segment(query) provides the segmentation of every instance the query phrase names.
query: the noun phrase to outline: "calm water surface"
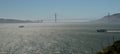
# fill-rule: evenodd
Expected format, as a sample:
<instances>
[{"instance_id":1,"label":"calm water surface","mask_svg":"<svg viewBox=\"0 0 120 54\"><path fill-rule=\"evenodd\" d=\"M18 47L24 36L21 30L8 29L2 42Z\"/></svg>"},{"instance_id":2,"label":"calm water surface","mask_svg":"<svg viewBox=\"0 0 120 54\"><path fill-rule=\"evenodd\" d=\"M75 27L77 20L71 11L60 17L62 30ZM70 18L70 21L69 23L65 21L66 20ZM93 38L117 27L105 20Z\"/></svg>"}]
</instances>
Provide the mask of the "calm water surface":
<instances>
[{"instance_id":1,"label":"calm water surface","mask_svg":"<svg viewBox=\"0 0 120 54\"><path fill-rule=\"evenodd\" d=\"M0 53L7 54L7 53L20 54L94 54L98 51L112 43L112 42L116 40L120 40L120 33L98 33L97 34L96 29L106 28L104 29L119 29L120 27L120 25L108 25L90 24L77 23L67 24L69 23L63 24L65 23L57 24L50 24L44 23L46 24L32 23L21 24L23 23L19 24L0 24ZM24 28L20 28L18 27L22 25L26 26Z\"/></svg>"}]
</instances>

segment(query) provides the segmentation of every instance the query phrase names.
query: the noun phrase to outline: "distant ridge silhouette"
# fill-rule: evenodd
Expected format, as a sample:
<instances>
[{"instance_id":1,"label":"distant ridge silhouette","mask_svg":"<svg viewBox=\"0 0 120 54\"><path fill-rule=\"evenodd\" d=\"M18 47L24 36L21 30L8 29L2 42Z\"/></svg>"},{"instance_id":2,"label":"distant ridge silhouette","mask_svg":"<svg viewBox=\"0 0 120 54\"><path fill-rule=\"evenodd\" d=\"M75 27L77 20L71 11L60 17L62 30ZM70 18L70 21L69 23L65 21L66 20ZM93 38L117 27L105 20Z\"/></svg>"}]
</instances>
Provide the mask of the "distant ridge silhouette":
<instances>
[{"instance_id":1,"label":"distant ridge silhouette","mask_svg":"<svg viewBox=\"0 0 120 54\"><path fill-rule=\"evenodd\" d=\"M120 24L120 13L116 13L116 14L109 15L102 17L102 18L92 22L96 23L108 23L112 24L112 23L116 24Z\"/></svg>"},{"instance_id":2,"label":"distant ridge silhouette","mask_svg":"<svg viewBox=\"0 0 120 54\"><path fill-rule=\"evenodd\" d=\"M32 21L19 20L15 19L8 19L0 18L0 23L31 23Z\"/></svg>"}]
</instances>

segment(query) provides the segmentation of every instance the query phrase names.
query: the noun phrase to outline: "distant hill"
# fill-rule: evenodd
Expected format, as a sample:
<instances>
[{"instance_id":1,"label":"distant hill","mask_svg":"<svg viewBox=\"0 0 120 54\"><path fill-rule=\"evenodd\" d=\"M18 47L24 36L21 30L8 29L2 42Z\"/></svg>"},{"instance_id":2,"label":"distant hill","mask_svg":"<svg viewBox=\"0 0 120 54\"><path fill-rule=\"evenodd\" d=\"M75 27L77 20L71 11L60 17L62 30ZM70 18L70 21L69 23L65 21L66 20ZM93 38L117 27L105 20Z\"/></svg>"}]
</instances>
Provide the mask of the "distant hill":
<instances>
[{"instance_id":1,"label":"distant hill","mask_svg":"<svg viewBox=\"0 0 120 54\"><path fill-rule=\"evenodd\" d=\"M31 23L32 21L19 20L13 19L8 19L0 18L0 23Z\"/></svg>"},{"instance_id":2,"label":"distant hill","mask_svg":"<svg viewBox=\"0 0 120 54\"><path fill-rule=\"evenodd\" d=\"M116 24L120 24L120 13L115 13L117 14L113 14L111 15L105 16L102 18L93 22L97 23L111 23L109 24L115 23Z\"/></svg>"}]
</instances>

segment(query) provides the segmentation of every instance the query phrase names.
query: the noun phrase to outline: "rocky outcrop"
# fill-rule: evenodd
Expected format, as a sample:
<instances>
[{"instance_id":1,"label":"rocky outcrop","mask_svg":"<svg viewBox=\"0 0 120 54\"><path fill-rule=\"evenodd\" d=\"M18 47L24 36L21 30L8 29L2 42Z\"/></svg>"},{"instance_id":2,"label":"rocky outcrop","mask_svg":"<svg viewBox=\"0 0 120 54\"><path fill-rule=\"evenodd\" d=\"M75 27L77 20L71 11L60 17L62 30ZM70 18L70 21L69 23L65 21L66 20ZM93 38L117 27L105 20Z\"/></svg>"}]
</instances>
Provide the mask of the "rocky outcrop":
<instances>
[{"instance_id":1,"label":"rocky outcrop","mask_svg":"<svg viewBox=\"0 0 120 54\"><path fill-rule=\"evenodd\" d=\"M116 41L111 45L99 52L96 54L120 54L120 40L119 40L117 41Z\"/></svg>"}]
</instances>

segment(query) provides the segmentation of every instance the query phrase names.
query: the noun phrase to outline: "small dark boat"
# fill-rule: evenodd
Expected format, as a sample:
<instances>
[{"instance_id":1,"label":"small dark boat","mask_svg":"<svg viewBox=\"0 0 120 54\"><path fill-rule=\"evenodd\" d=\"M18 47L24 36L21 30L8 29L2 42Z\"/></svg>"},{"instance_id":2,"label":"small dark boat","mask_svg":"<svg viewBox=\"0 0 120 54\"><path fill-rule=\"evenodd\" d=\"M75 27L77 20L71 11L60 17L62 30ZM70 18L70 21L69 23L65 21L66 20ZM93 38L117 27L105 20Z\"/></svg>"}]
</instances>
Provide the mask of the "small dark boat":
<instances>
[{"instance_id":1,"label":"small dark boat","mask_svg":"<svg viewBox=\"0 0 120 54\"><path fill-rule=\"evenodd\" d=\"M23 28L25 26L19 26L19 28Z\"/></svg>"},{"instance_id":2,"label":"small dark boat","mask_svg":"<svg viewBox=\"0 0 120 54\"><path fill-rule=\"evenodd\" d=\"M107 30L105 29L101 29L97 30L97 32L107 32Z\"/></svg>"}]
</instances>

